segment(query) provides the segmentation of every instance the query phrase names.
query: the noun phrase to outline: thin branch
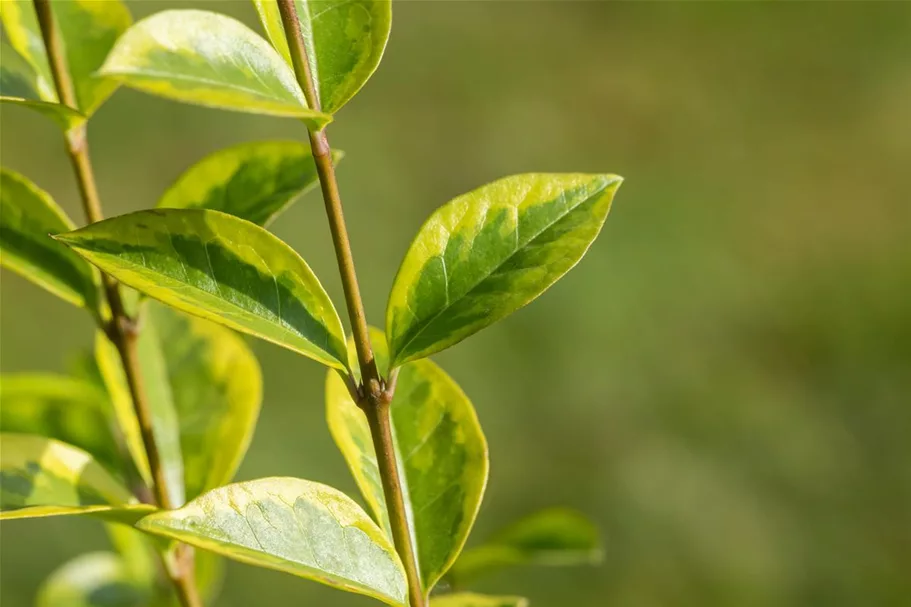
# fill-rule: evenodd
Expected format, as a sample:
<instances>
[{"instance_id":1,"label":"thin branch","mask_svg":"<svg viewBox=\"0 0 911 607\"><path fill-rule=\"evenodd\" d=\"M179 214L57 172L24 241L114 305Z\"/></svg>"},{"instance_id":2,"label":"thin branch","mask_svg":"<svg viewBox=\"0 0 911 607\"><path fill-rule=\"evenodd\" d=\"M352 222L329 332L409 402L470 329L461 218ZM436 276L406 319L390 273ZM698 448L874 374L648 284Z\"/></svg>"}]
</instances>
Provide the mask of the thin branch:
<instances>
[{"instance_id":1,"label":"thin branch","mask_svg":"<svg viewBox=\"0 0 911 607\"><path fill-rule=\"evenodd\" d=\"M328 140L324 130L309 130L309 138L319 178L340 272L363 380L360 390L349 388L353 397L368 419L382 483L395 546L406 571L411 607L426 607L427 600L421 586L416 556L404 502L402 481L399 474L390 422L390 407L395 385L395 375L385 386L379 375L369 338L369 333L357 279ZM311 109L321 110L299 21L293 0L277 0L297 80Z\"/></svg>"},{"instance_id":2,"label":"thin branch","mask_svg":"<svg viewBox=\"0 0 911 607\"><path fill-rule=\"evenodd\" d=\"M118 283L108 276L103 274L103 285L112 318L103 329L118 351L130 392L153 479L152 492L157 505L168 510L176 506L171 501L160 455L153 431L151 410L144 389L137 347L138 334L135 322L126 312ZM57 27L49 0L34 0L34 5L57 94L62 104L78 110L74 86L67 65L61 37ZM85 124L66 132L66 146L76 177L86 218L89 223L101 221L103 216L99 195L90 159ZM179 561L178 571L169 573L183 607L201 607L201 602L196 589L192 551L187 547L178 547Z\"/></svg>"}]
</instances>

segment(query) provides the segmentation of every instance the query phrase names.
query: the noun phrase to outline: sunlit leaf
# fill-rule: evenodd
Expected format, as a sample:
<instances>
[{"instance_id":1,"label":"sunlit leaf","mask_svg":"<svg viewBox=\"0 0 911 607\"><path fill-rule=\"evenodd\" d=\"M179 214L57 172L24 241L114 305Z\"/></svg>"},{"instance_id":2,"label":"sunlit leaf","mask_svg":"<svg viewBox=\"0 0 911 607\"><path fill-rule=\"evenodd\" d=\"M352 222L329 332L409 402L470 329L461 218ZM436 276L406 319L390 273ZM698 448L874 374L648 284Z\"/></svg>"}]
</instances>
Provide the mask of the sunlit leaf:
<instances>
[{"instance_id":1,"label":"sunlit leaf","mask_svg":"<svg viewBox=\"0 0 911 607\"><path fill-rule=\"evenodd\" d=\"M132 19L126 6L121 0L68 0L52 2L51 6L63 43L67 68L71 77L78 107L72 108L89 117L116 90L118 82L100 77L97 72L119 36L130 26ZM4 2L2 19L12 45L30 64L36 75L37 90L41 100L48 102L57 101L41 33L31 2Z\"/></svg>"},{"instance_id":2,"label":"sunlit leaf","mask_svg":"<svg viewBox=\"0 0 911 607\"><path fill-rule=\"evenodd\" d=\"M159 202L158 207L212 209L234 215L264 227L300 195L319 182L309 144L290 141L263 141L242 144L218 151L208 156L183 173L165 193ZM343 154L335 151L332 160L336 163Z\"/></svg>"},{"instance_id":3,"label":"sunlit leaf","mask_svg":"<svg viewBox=\"0 0 911 607\"><path fill-rule=\"evenodd\" d=\"M33 435L6 433L0 433L0 519L30 518L63 515L91 514L113 521L131 523L155 509L150 506L140 504L108 472L85 451L55 440Z\"/></svg>"},{"instance_id":4,"label":"sunlit leaf","mask_svg":"<svg viewBox=\"0 0 911 607\"><path fill-rule=\"evenodd\" d=\"M78 556L53 572L40 588L36 602L36 607L147 607L153 596L154 587L133 578L126 562L117 554L110 552L93 552Z\"/></svg>"},{"instance_id":5,"label":"sunlit leaf","mask_svg":"<svg viewBox=\"0 0 911 607\"><path fill-rule=\"evenodd\" d=\"M486 484L488 469L486 441L471 403L455 382L431 361L424 360L405 365L400 371L391 410L396 450L404 477L406 503L412 535L415 541L422 586L428 592L451 566L465 543L478 511ZM369 428L364 414L358 409L338 375L330 372L326 386L327 416L332 435L346 459L359 487L377 518L388 528L384 497ZM383 333L373 329L371 337L378 363L382 369L389 363Z\"/></svg>"},{"instance_id":6,"label":"sunlit leaf","mask_svg":"<svg viewBox=\"0 0 911 607\"><path fill-rule=\"evenodd\" d=\"M86 451L110 471L118 474L123 472L110 426L108 396L86 380L45 373L22 373L0 375L0 431L38 435L68 443Z\"/></svg>"},{"instance_id":7,"label":"sunlit leaf","mask_svg":"<svg viewBox=\"0 0 911 607\"><path fill-rule=\"evenodd\" d=\"M262 393L262 380L258 362L243 339L233 332L209 321L184 315L160 305L150 305L148 318L157 328L167 366L167 374L180 424L180 437L187 497L191 499L204 492L230 482L242 460L253 434L260 409Z\"/></svg>"},{"instance_id":8,"label":"sunlit leaf","mask_svg":"<svg viewBox=\"0 0 911 607\"><path fill-rule=\"evenodd\" d=\"M142 384L161 466L165 477L171 503L177 505L185 503L183 460L181 452L179 423L167 372L167 366L154 323L145 323L139 334L137 347ZM96 336L96 359L107 389L119 425L122 430L129 450L138 469L147 483L152 484L150 467L132 396L118 351L100 330Z\"/></svg>"},{"instance_id":9,"label":"sunlit leaf","mask_svg":"<svg viewBox=\"0 0 911 607\"><path fill-rule=\"evenodd\" d=\"M535 299L579 261L602 228L621 178L611 175L554 174L528 174L505 178L454 199L437 210L421 228L405 257L394 282L386 311L386 328L394 367L439 352L513 312Z\"/></svg>"},{"instance_id":10,"label":"sunlit leaf","mask_svg":"<svg viewBox=\"0 0 911 607\"><path fill-rule=\"evenodd\" d=\"M432 598L430 602L430 607L527 607L528 603L527 599L521 597L511 596L493 596L470 593L455 593Z\"/></svg>"},{"instance_id":11,"label":"sunlit leaf","mask_svg":"<svg viewBox=\"0 0 911 607\"><path fill-rule=\"evenodd\" d=\"M391 0L295 0L295 6L300 22L314 83L317 88L323 112L334 113L356 94L375 71L380 62L389 36L391 24ZM276 0L253 0L268 37L291 66L291 58Z\"/></svg>"},{"instance_id":12,"label":"sunlit leaf","mask_svg":"<svg viewBox=\"0 0 911 607\"><path fill-rule=\"evenodd\" d=\"M60 243L54 242L50 235L70 230L74 225L47 193L40 189L22 175L6 169L0 169L0 264L10 269L67 301L91 309L95 309L97 300L97 289L94 275L91 267Z\"/></svg>"},{"instance_id":13,"label":"sunlit leaf","mask_svg":"<svg viewBox=\"0 0 911 607\"><path fill-rule=\"evenodd\" d=\"M190 209L158 209L137 212L96 223L58 238L88 260L123 283L179 309L276 343L335 368L345 369L347 357L341 322L329 298L307 264L286 244L264 229L251 223L217 211Z\"/></svg>"},{"instance_id":14,"label":"sunlit leaf","mask_svg":"<svg viewBox=\"0 0 911 607\"><path fill-rule=\"evenodd\" d=\"M320 128L332 119L328 115L309 109L291 68L267 42L237 20L212 12L196 10L166 10L139 21L122 36L108 57L101 71L106 76L116 79L133 88L175 100L207 106L263 114L302 118L315 128Z\"/></svg>"},{"instance_id":15,"label":"sunlit leaf","mask_svg":"<svg viewBox=\"0 0 911 607\"><path fill-rule=\"evenodd\" d=\"M407 587L402 566L391 544L382 532L352 500L335 489L313 482L291 478L268 478L225 486L206 493L177 510L157 513L140 521L137 526L146 532L181 541L247 563L286 572L352 592L371 596L392 605L406 605Z\"/></svg>"},{"instance_id":16,"label":"sunlit leaf","mask_svg":"<svg viewBox=\"0 0 911 607\"><path fill-rule=\"evenodd\" d=\"M603 554L598 530L591 521L579 513L563 508L552 508L532 514L514 523L483 544L465 551L459 558L451 572L451 577L460 584L484 574L515 565L549 565L560 566L594 564L601 561Z\"/></svg>"}]
</instances>

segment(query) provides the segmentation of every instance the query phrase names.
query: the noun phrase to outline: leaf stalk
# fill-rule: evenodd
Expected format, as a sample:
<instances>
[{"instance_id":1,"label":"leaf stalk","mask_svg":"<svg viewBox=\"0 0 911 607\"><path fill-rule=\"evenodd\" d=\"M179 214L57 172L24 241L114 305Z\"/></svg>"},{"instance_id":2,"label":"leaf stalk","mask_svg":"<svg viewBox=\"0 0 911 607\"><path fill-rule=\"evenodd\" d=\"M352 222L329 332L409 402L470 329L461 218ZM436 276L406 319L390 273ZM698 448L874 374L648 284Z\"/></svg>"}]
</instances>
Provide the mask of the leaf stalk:
<instances>
[{"instance_id":1,"label":"leaf stalk","mask_svg":"<svg viewBox=\"0 0 911 607\"><path fill-rule=\"evenodd\" d=\"M151 410L145 393L137 348L138 328L136 321L127 314L118 282L102 273L103 288L110 311L111 319L103 324L102 329L118 351L133 403L153 480L152 490L156 505L170 510L176 506L170 499L160 455L153 431ZM78 109L74 86L67 65L61 36L57 27L49 0L34 0L34 5L59 101L70 108ZM65 144L75 175L85 216L89 224L103 220L103 213L90 157L85 122L66 133ZM173 572L167 567L182 607L202 607L196 586L192 549L182 545L178 550L180 554L179 565Z\"/></svg>"}]
</instances>

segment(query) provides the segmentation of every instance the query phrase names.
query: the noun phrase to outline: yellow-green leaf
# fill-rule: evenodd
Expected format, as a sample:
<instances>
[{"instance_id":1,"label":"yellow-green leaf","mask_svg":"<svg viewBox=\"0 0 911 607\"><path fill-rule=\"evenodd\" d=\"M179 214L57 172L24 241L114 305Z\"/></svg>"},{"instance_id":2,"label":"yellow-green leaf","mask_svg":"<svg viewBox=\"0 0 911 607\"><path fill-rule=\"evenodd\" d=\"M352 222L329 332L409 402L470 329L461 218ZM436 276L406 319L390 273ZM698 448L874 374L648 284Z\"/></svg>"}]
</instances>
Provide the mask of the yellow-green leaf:
<instances>
[{"instance_id":1,"label":"yellow-green leaf","mask_svg":"<svg viewBox=\"0 0 911 607\"><path fill-rule=\"evenodd\" d=\"M166 481L171 503L178 505L185 503L183 460L181 452L179 423L168 378L166 360L153 322L145 323L139 334L137 347L145 398L151 417L151 423L160 462ZM137 468L149 484L152 480L147 454L131 393L118 351L102 332L98 331L96 335L96 359L107 389L117 419Z\"/></svg>"},{"instance_id":2,"label":"yellow-green leaf","mask_svg":"<svg viewBox=\"0 0 911 607\"><path fill-rule=\"evenodd\" d=\"M101 71L104 75L118 80L128 86L153 94L193 104L254 113L301 118L315 128L320 128L331 121L331 117L308 107L291 68L266 41L237 20L212 12L196 10L166 10L139 21L122 36L108 57Z\"/></svg>"},{"instance_id":3,"label":"yellow-green leaf","mask_svg":"<svg viewBox=\"0 0 911 607\"><path fill-rule=\"evenodd\" d=\"M341 322L328 296L309 267L289 246L261 227L222 212L193 209L157 209L137 212L103 221L57 237L82 256L123 283L181 310L273 342L338 369L346 368L347 355Z\"/></svg>"},{"instance_id":4,"label":"yellow-green leaf","mask_svg":"<svg viewBox=\"0 0 911 607\"><path fill-rule=\"evenodd\" d=\"M510 596L496 596L484 595L473 593L456 593L434 597L430 602L430 607L528 607L528 600L522 597Z\"/></svg>"},{"instance_id":5,"label":"yellow-green leaf","mask_svg":"<svg viewBox=\"0 0 911 607\"><path fill-rule=\"evenodd\" d=\"M15 105L29 108L51 119L66 131L84 122L86 117L78 111L58 103L55 95L50 94L50 100L46 100L42 95L39 86L38 77L33 68L10 46L4 41L0 41L0 102L10 105Z\"/></svg>"},{"instance_id":6,"label":"yellow-green leaf","mask_svg":"<svg viewBox=\"0 0 911 607\"><path fill-rule=\"evenodd\" d=\"M71 251L53 240L49 235L73 229L73 224L48 194L23 176L7 169L1 169L0 174L0 265L10 269L65 300L76 305L93 310L97 307L97 286L92 268Z\"/></svg>"},{"instance_id":7,"label":"yellow-green leaf","mask_svg":"<svg viewBox=\"0 0 911 607\"><path fill-rule=\"evenodd\" d=\"M452 579L461 584L480 576L509 566L522 565L540 565L567 566L599 563L604 556L598 531L594 524L580 513L564 508L551 508L529 515L504 529L482 545L467 550L460 556L451 572Z\"/></svg>"},{"instance_id":8,"label":"yellow-green leaf","mask_svg":"<svg viewBox=\"0 0 911 607\"><path fill-rule=\"evenodd\" d=\"M341 492L321 484L294 478L267 478L222 487L204 494L175 511L163 511L142 519L136 526L143 531L183 542L250 564L282 571L352 592L374 597L391 605L407 605L407 586L402 566L390 542L361 508Z\"/></svg>"},{"instance_id":9,"label":"yellow-green leaf","mask_svg":"<svg viewBox=\"0 0 911 607\"><path fill-rule=\"evenodd\" d=\"M121 0L67 0L51 2L51 6L63 43L67 67L72 80L78 107L74 108L84 116L91 116L116 89L118 82L100 77L97 72L119 36L130 26L132 19L126 6ZM57 102L41 33L32 3L24 2L4 2L2 19L12 45L29 63L35 72L41 100L48 102Z\"/></svg>"},{"instance_id":10,"label":"yellow-green leaf","mask_svg":"<svg viewBox=\"0 0 911 607\"><path fill-rule=\"evenodd\" d=\"M295 0L294 4L300 23L311 71L323 111L333 114L355 95L375 71L381 60L391 29L391 0ZM276 0L253 0L263 26L273 45L291 66L290 53Z\"/></svg>"},{"instance_id":11,"label":"yellow-green leaf","mask_svg":"<svg viewBox=\"0 0 911 607\"><path fill-rule=\"evenodd\" d=\"M410 528L415 544L422 586L427 593L452 565L464 545L476 517L485 489L488 472L487 445L475 412L469 400L454 381L431 361L422 360L401 367L391 410L395 446L402 472ZM326 385L327 417L331 433L347 461L361 491L379 521L388 529L388 519L374 450L366 418L351 398L343 382L336 373L330 372ZM371 337L379 367L385 368L388 358L383 333L372 328Z\"/></svg>"},{"instance_id":12,"label":"yellow-green leaf","mask_svg":"<svg viewBox=\"0 0 911 607\"><path fill-rule=\"evenodd\" d=\"M393 367L427 356L449 347L520 308L540 295L579 261L598 234L607 216L614 194L622 180L613 175L553 174L525 174L505 178L458 197L438 209L421 228L405 257L392 287L386 313L386 327Z\"/></svg>"},{"instance_id":13,"label":"yellow-green leaf","mask_svg":"<svg viewBox=\"0 0 911 607\"><path fill-rule=\"evenodd\" d=\"M91 514L113 521L131 523L154 510L151 506L140 504L96 461L85 451L58 441L34 435L7 433L0 433L0 520L65 515Z\"/></svg>"},{"instance_id":14,"label":"yellow-green leaf","mask_svg":"<svg viewBox=\"0 0 911 607\"><path fill-rule=\"evenodd\" d=\"M119 474L122 470L110 425L108 396L95 386L84 380L46 373L20 373L0 375L0 431L24 434L33 434L59 440L85 450L110 471Z\"/></svg>"},{"instance_id":15,"label":"yellow-green leaf","mask_svg":"<svg viewBox=\"0 0 911 607\"><path fill-rule=\"evenodd\" d=\"M262 141L242 144L215 152L191 167L167 190L159 202L158 207L212 209L230 214L263 226L267 225L295 199L319 182L309 144L291 141ZM342 156L342 152L335 151L332 158L336 164Z\"/></svg>"},{"instance_id":16,"label":"yellow-green leaf","mask_svg":"<svg viewBox=\"0 0 911 607\"><path fill-rule=\"evenodd\" d=\"M243 339L232 331L205 320L181 314L158 304L149 306L147 319L157 328L167 366L167 374L180 424L180 438L187 498L192 499L201 493L230 482L242 460L253 435L260 408L262 395L262 379L258 362Z\"/></svg>"},{"instance_id":17,"label":"yellow-green leaf","mask_svg":"<svg viewBox=\"0 0 911 607\"><path fill-rule=\"evenodd\" d=\"M133 577L126 562L117 554L110 552L90 552L76 557L55 570L41 586L36 601L36 607L146 607L152 599L154 592L154 587Z\"/></svg>"}]
</instances>

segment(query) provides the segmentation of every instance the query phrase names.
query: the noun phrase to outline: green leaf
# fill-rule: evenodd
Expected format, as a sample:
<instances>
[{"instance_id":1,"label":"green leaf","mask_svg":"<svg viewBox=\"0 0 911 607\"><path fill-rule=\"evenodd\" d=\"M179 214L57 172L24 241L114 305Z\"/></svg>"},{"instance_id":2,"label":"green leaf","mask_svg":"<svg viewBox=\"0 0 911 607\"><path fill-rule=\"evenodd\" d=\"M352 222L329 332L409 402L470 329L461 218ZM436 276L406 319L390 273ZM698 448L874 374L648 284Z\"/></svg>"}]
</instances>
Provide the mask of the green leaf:
<instances>
[{"instance_id":1,"label":"green leaf","mask_svg":"<svg viewBox=\"0 0 911 607\"><path fill-rule=\"evenodd\" d=\"M167 484L171 503L178 505L185 503L183 459L181 452L179 423L168 377L166 360L153 322L145 322L139 334L137 347L146 403L150 412L152 429L160 461ZM137 468L147 483L151 484L151 473L146 451L129 386L118 351L102 332L98 331L96 335L96 359L112 403L115 414Z\"/></svg>"},{"instance_id":2,"label":"green leaf","mask_svg":"<svg viewBox=\"0 0 911 607\"><path fill-rule=\"evenodd\" d=\"M515 311L536 298L577 263L598 234L606 218L615 192L622 180L612 175L555 174L528 174L504 178L450 201L435 212L422 227L406 255L394 282L387 307L386 326L394 367L441 351Z\"/></svg>"},{"instance_id":3,"label":"green leaf","mask_svg":"<svg viewBox=\"0 0 911 607\"><path fill-rule=\"evenodd\" d=\"M117 554L110 552L93 552L78 556L53 572L40 588L36 602L36 607L146 607L152 598L154 587L133 578L125 561Z\"/></svg>"},{"instance_id":4,"label":"green leaf","mask_svg":"<svg viewBox=\"0 0 911 607\"><path fill-rule=\"evenodd\" d=\"M52 240L50 234L73 229L73 224L47 193L40 189L22 175L6 169L0 169L0 265L6 267L69 302L93 310L97 308L97 288L92 268L71 251Z\"/></svg>"},{"instance_id":5,"label":"green leaf","mask_svg":"<svg viewBox=\"0 0 911 607\"><path fill-rule=\"evenodd\" d=\"M345 369L347 357L341 322L328 296L307 264L286 244L260 226L217 211L190 209L157 209L138 212L106 220L58 237L86 259L125 284L179 309L273 342L335 368Z\"/></svg>"},{"instance_id":6,"label":"green leaf","mask_svg":"<svg viewBox=\"0 0 911 607\"><path fill-rule=\"evenodd\" d=\"M391 409L395 446L404 479L406 508L418 559L422 586L427 593L452 565L465 543L480 506L488 474L487 445L475 412L469 400L454 381L432 362L426 360L408 364L401 368ZM339 376L330 372L326 385L327 416L331 433L346 459L359 487L377 518L388 529L384 497L369 428L365 417L355 404ZM371 338L380 368L384 368L388 361L384 337L380 331L372 329Z\"/></svg>"},{"instance_id":7,"label":"green leaf","mask_svg":"<svg viewBox=\"0 0 911 607\"><path fill-rule=\"evenodd\" d=\"M0 431L38 435L59 440L73 445L89 453L109 470L119 473L121 466L110 426L108 396L88 381L47 373L22 373L0 375Z\"/></svg>"},{"instance_id":8,"label":"green leaf","mask_svg":"<svg viewBox=\"0 0 911 607\"><path fill-rule=\"evenodd\" d=\"M116 79L133 88L164 97L205 106L269 115L301 118L317 129L331 121L331 116L309 109L292 70L266 41L235 19L212 12L196 10L166 10L139 21L120 38L101 70L103 75Z\"/></svg>"},{"instance_id":9,"label":"green leaf","mask_svg":"<svg viewBox=\"0 0 911 607\"><path fill-rule=\"evenodd\" d=\"M355 95L378 67L388 40L391 26L391 0L295 0L295 6L300 22L314 83L317 88L323 111L333 114ZM291 66L290 53L276 0L253 0L263 26L273 45Z\"/></svg>"},{"instance_id":10,"label":"green leaf","mask_svg":"<svg viewBox=\"0 0 911 607\"><path fill-rule=\"evenodd\" d=\"M2 22L11 46L28 64L35 74L35 79L40 98L45 101L54 102L58 101L50 68L47 59L44 44L32 2L3 2L0 9L0 18ZM8 58L5 52L1 60L5 65Z\"/></svg>"},{"instance_id":11,"label":"green leaf","mask_svg":"<svg viewBox=\"0 0 911 607\"><path fill-rule=\"evenodd\" d=\"M434 597L430 603L430 607L527 607L528 603L527 599L521 597L511 596L493 596L470 593L457 593Z\"/></svg>"},{"instance_id":12,"label":"green leaf","mask_svg":"<svg viewBox=\"0 0 911 607\"><path fill-rule=\"evenodd\" d=\"M529 515L503 530L485 544L465 551L458 560L452 570L451 577L460 584L484 574L509 566L520 565L544 565L563 566L599 563L604 556L598 531L592 522L577 512L563 508L552 508Z\"/></svg>"},{"instance_id":13,"label":"green leaf","mask_svg":"<svg viewBox=\"0 0 911 607\"><path fill-rule=\"evenodd\" d=\"M130 523L153 511L153 507L138 503L108 472L85 451L55 440L33 435L6 433L0 433L0 519L30 518L63 515L92 514L109 520Z\"/></svg>"},{"instance_id":14,"label":"green leaf","mask_svg":"<svg viewBox=\"0 0 911 607\"><path fill-rule=\"evenodd\" d=\"M158 207L211 209L224 212L263 226L267 225L295 199L319 182L309 144L290 141L263 141L242 144L215 152L190 168L167 190L159 202ZM335 151L332 158L335 164L342 156L342 152Z\"/></svg>"},{"instance_id":15,"label":"green leaf","mask_svg":"<svg viewBox=\"0 0 911 607\"><path fill-rule=\"evenodd\" d=\"M119 36L129 27L132 21L129 11L124 3L119 0L107 0L102 3L95 0L69 0L52 2L51 7L63 41L67 67L73 82L77 108L83 116L91 116L117 88L118 82L97 76L97 72ZM2 14L2 19L12 45L30 64L36 75L37 88L43 101L53 102L57 100L42 38L32 3L28 2L5 2Z\"/></svg>"},{"instance_id":16,"label":"green leaf","mask_svg":"<svg viewBox=\"0 0 911 607\"><path fill-rule=\"evenodd\" d=\"M392 605L407 605L407 586L402 566L390 542L356 503L339 491L321 484L294 478L267 478L222 487L202 495L178 510L160 512L142 519L137 525L143 531L183 542L250 564L286 572L348 591L371 596Z\"/></svg>"},{"instance_id":17,"label":"green leaf","mask_svg":"<svg viewBox=\"0 0 911 607\"><path fill-rule=\"evenodd\" d=\"M56 96L51 95L51 101L44 100L40 91L37 75L29 64L11 47L4 41L0 41L0 102L29 108L53 120L65 131L83 123L86 118L82 113L56 102Z\"/></svg>"},{"instance_id":18,"label":"green leaf","mask_svg":"<svg viewBox=\"0 0 911 607\"><path fill-rule=\"evenodd\" d=\"M260 409L262 393L262 379L258 362L243 339L231 331L208 321L184 315L159 305L150 305L148 318L158 330L167 366L167 375L180 423L180 438L184 464L184 476L188 500L231 481L251 441Z\"/></svg>"}]
</instances>

